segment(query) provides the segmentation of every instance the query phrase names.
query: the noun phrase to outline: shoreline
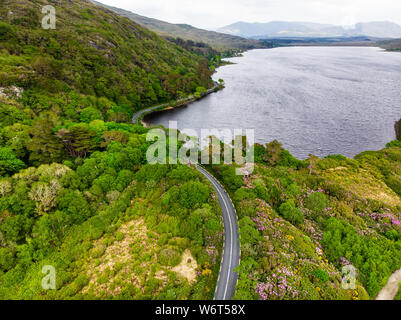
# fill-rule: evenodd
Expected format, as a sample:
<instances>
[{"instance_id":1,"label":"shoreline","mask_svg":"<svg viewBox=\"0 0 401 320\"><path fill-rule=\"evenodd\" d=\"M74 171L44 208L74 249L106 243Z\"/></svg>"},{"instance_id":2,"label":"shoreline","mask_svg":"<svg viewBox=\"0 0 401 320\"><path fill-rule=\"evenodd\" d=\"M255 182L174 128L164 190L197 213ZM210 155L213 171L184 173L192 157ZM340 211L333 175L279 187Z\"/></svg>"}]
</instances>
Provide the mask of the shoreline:
<instances>
[{"instance_id":1,"label":"shoreline","mask_svg":"<svg viewBox=\"0 0 401 320\"><path fill-rule=\"evenodd\" d=\"M154 113L167 111L186 106L194 102L199 101L211 94L219 91L224 89L224 83L222 84L215 82L215 86L212 88L206 91L206 93L200 97L190 96L181 100L176 101L173 103L168 103L147 108L138 112L134 114L132 121L136 125L139 121L146 129L152 126L144 120L145 117Z\"/></svg>"}]
</instances>

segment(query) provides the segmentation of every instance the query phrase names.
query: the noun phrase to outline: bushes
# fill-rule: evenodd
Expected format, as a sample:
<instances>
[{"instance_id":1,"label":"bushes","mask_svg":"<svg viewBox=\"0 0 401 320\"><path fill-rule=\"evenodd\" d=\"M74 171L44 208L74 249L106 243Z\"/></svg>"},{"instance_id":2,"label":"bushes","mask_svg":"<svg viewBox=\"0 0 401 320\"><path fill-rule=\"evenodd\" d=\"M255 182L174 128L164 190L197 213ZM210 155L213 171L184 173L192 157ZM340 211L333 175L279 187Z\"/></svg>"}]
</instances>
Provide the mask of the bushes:
<instances>
[{"instance_id":1,"label":"bushes","mask_svg":"<svg viewBox=\"0 0 401 320\"><path fill-rule=\"evenodd\" d=\"M399 290L395 298L396 301L401 301L401 281L399 284Z\"/></svg>"},{"instance_id":2,"label":"bushes","mask_svg":"<svg viewBox=\"0 0 401 320\"><path fill-rule=\"evenodd\" d=\"M22 169L26 167L25 166L24 162L18 159L17 158L11 149L7 148L0 147L0 176L3 176L10 175L17 172Z\"/></svg>"},{"instance_id":3,"label":"bushes","mask_svg":"<svg viewBox=\"0 0 401 320\"><path fill-rule=\"evenodd\" d=\"M401 141L399 140L395 140L390 142L386 145L386 148L396 147L401 148Z\"/></svg>"},{"instance_id":4,"label":"bushes","mask_svg":"<svg viewBox=\"0 0 401 320\"><path fill-rule=\"evenodd\" d=\"M0 271L5 272L12 269L15 265L16 263L16 259L15 250L12 248L0 248Z\"/></svg>"},{"instance_id":5,"label":"bushes","mask_svg":"<svg viewBox=\"0 0 401 320\"><path fill-rule=\"evenodd\" d=\"M282 216L287 220L295 225L299 225L303 223L304 219L303 213L300 209L296 208L295 204L291 199L280 206L279 211Z\"/></svg>"},{"instance_id":6,"label":"bushes","mask_svg":"<svg viewBox=\"0 0 401 320\"><path fill-rule=\"evenodd\" d=\"M305 206L314 213L317 214L321 214L328 207L329 203L327 197L323 194L319 192L314 192L307 197L305 201Z\"/></svg>"},{"instance_id":7,"label":"bushes","mask_svg":"<svg viewBox=\"0 0 401 320\"><path fill-rule=\"evenodd\" d=\"M209 194L209 187L204 184L200 182L194 182L193 181L183 184L180 190L180 202L183 207L190 209L200 205L204 203L208 200Z\"/></svg>"},{"instance_id":8,"label":"bushes","mask_svg":"<svg viewBox=\"0 0 401 320\"><path fill-rule=\"evenodd\" d=\"M318 269L314 271L314 276L322 282L324 283L329 281L329 277L326 271L325 271L321 269Z\"/></svg>"},{"instance_id":9,"label":"bushes","mask_svg":"<svg viewBox=\"0 0 401 320\"><path fill-rule=\"evenodd\" d=\"M158 255L158 262L163 265L173 267L179 264L181 259L181 253L174 247L168 247L166 248L161 250L159 254Z\"/></svg>"}]
</instances>

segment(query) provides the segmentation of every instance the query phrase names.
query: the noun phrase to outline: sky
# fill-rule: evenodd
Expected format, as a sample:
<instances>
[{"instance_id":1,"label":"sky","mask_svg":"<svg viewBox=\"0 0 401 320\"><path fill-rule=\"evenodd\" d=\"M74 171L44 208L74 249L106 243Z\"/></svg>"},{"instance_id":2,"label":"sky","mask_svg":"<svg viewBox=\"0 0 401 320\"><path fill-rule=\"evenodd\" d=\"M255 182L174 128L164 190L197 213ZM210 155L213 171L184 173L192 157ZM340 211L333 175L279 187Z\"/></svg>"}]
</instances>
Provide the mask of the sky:
<instances>
[{"instance_id":1,"label":"sky","mask_svg":"<svg viewBox=\"0 0 401 320\"><path fill-rule=\"evenodd\" d=\"M346 26L360 22L379 21L391 21L401 25L401 0L395 0L195 0L97 0L103 3L131 11L141 15L173 23L185 23L201 28L212 30L240 21L249 22L289 21L298 21L324 23Z\"/></svg>"}]
</instances>

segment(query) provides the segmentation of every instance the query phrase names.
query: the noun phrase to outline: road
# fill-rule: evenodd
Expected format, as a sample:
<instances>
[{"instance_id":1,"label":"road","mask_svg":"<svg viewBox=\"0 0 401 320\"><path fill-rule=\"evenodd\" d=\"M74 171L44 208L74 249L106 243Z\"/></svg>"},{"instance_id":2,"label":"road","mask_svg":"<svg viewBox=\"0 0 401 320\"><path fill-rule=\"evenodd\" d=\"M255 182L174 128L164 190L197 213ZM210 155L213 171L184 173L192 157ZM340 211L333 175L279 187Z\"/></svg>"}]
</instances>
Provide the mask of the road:
<instances>
[{"instance_id":1,"label":"road","mask_svg":"<svg viewBox=\"0 0 401 320\"><path fill-rule=\"evenodd\" d=\"M224 226L224 240L223 255L221 264L221 268L214 298L216 300L231 300L234 295L236 285L238 278L238 274L233 270L238 267L240 260L240 249L238 225L236 212L229 196L222 185L206 170L196 165L198 171L202 173L212 184L218 196L218 200L222 210Z\"/></svg>"},{"instance_id":2,"label":"road","mask_svg":"<svg viewBox=\"0 0 401 320\"><path fill-rule=\"evenodd\" d=\"M401 269L397 271L390 277L390 278L387 284L381 291L377 297L376 300L394 300L399 290L401 281Z\"/></svg>"},{"instance_id":3,"label":"road","mask_svg":"<svg viewBox=\"0 0 401 320\"><path fill-rule=\"evenodd\" d=\"M218 196L219 203L222 209L222 213L224 226L224 241L222 258L218 281L217 282L214 300L230 300L233 298L238 278L238 274L234 270L239 266L240 260L240 254L239 231L236 212L228 194L224 188L209 172L197 165L196 168L201 173L210 181ZM155 110L159 109L163 107L167 107L171 104L163 104L157 106L151 107L140 111L135 114L132 119L133 123L137 123L138 119L145 114L150 113ZM185 99L178 101L183 104L194 99L194 97L192 96ZM217 83L215 87L207 91L207 94L213 93L218 85Z\"/></svg>"},{"instance_id":4,"label":"road","mask_svg":"<svg viewBox=\"0 0 401 320\"><path fill-rule=\"evenodd\" d=\"M169 107L172 103L164 103L166 104L162 104L151 107L141 110L134 114L132 119L132 123L137 124L138 120L139 119L143 116L152 112L156 110ZM176 101L174 102L179 105L183 105L187 103L189 103L195 100L195 95L194 97L193 95L186 98ZM212 93L219 87L219 83L215 83L215 86L207 91L205 95L208 95Z\"/></svg>"}]
</instances>

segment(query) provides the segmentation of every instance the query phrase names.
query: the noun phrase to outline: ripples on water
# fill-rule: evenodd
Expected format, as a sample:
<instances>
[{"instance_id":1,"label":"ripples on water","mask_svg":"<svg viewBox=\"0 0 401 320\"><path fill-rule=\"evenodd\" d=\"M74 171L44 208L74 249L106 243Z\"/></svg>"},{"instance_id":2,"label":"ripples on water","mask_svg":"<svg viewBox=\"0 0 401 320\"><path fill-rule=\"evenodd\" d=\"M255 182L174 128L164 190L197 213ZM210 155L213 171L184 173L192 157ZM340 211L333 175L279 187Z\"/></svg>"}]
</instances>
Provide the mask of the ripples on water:
<instances>
[{"instance_id":1,"label":"ripples on water","mask_svg":"<svg viewBox=\"0 0 401 320\"><path fill-rule=\"evenodd\" d=\"M178 129L192 128L198 131L202 128L230 128L255 129L257 143L265 143L277 139L294 155L299 158L306 158L311 153L321 157L331 154L341 154L352 157L363 151L381 149L388 142L395 139L394 123L401 118L401 53L389 53L376 48L318 47L297 47L249 51L241 58L228 59L237 64L221 67L214 76L215 80L222 78L226 81L226 88L186 107L149 116L146 120L154 124L162 124L167 127L170 121L178 121Z\"/></svg>"}]
</instances>

